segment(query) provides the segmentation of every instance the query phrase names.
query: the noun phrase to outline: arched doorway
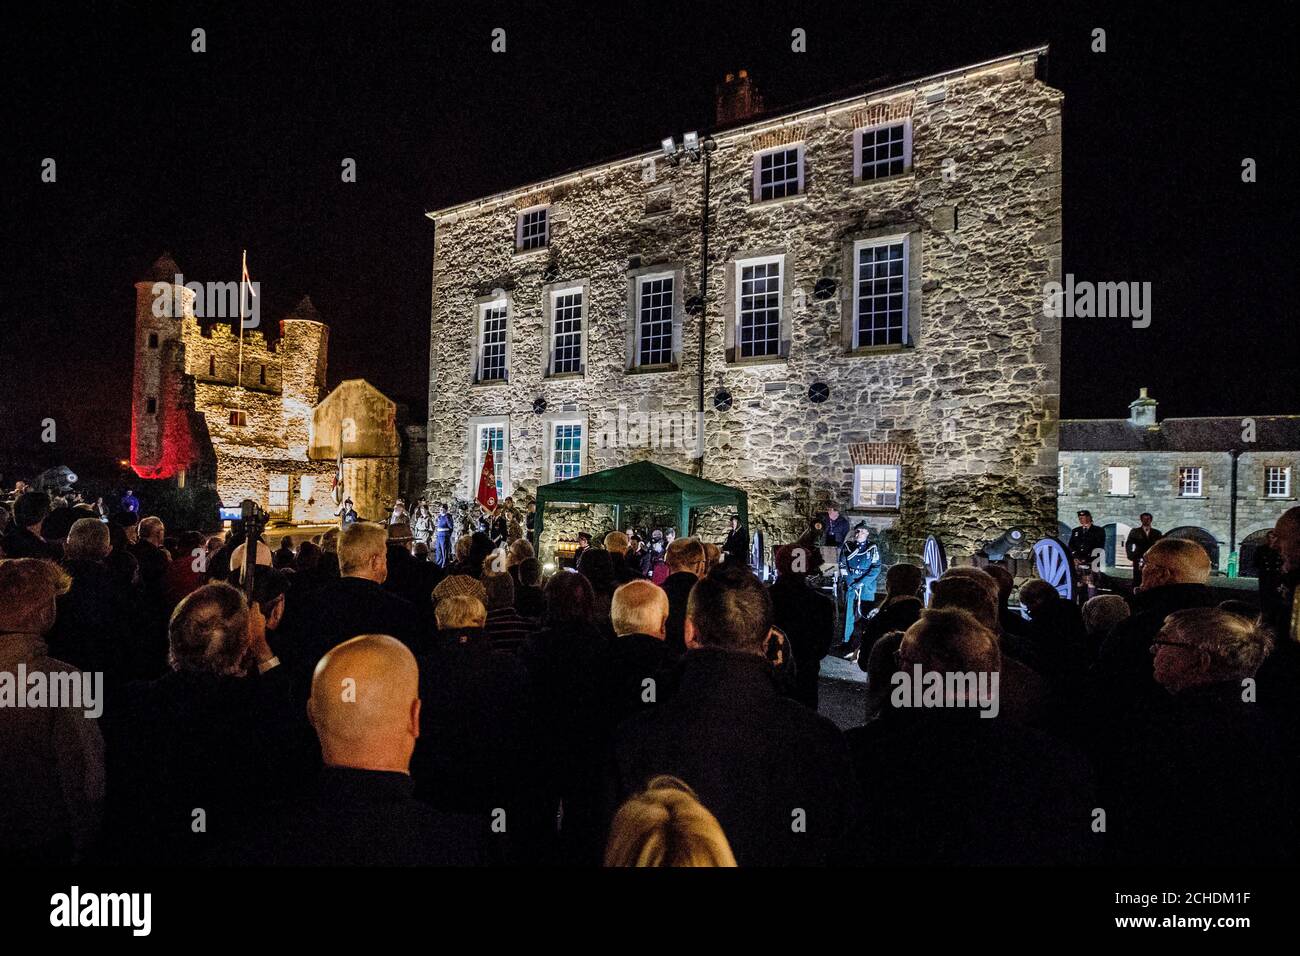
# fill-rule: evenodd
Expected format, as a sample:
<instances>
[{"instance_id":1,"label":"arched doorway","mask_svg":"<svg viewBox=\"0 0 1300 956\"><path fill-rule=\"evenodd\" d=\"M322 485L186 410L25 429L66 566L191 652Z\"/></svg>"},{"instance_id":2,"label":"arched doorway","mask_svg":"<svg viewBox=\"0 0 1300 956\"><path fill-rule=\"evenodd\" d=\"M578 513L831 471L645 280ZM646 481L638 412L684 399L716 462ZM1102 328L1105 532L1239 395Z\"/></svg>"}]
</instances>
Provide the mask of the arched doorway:
<instances>
[{"instance_id":1,"label":"arched doorway","mask_svg":"<svg viewBox=\"0 0 1300 956\"><path fill-rule=\"evenodd\" d=\"M1239 546L1239 557L1238 574L1243 577L1258 577L1258 569L1256 559L1256 553L1258 548L1266 543L1266 537L1272 528L1265 528L1250 533L1242 540Z\"/></svg>"},{"instance_id":2,"label":"arched doorway","mask_svg":"<svg viewBox=\"0 0 1300 956\"><path fill-rule=\"evenodd\" d=\"M1213 569L1217 570L1220 566L1218 541L1208 532L1201 528L1193 526L1179 526L1165 533L1166 538L1178 539L1194 541L1202 546L1209 555Z\"/></svg>"},{"instance_id":3,"label":"arched doorway","mask_svg":"<svg viewBox=\"0 0 1300 956\"><path fill-rule=\"evenodd\" d=\"M1102 526L1106 535L1105 554L1106 568L1132 568L1132 563L1128 558L1125 546L1127 537L1132 530L1130 526L1122 522L1111 522Z\"/></svg>"}]
</instances>

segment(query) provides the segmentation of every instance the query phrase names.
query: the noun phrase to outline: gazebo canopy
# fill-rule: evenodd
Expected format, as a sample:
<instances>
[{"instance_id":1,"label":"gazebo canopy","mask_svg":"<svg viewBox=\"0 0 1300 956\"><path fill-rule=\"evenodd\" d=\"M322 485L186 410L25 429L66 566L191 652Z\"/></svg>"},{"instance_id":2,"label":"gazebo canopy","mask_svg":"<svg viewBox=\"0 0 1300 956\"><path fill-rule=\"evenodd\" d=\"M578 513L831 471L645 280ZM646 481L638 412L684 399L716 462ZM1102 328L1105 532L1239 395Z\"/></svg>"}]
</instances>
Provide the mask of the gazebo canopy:
<instances>
[{"instance_id":1,"label":"gazebo canopy","mask_svg":"<svg viewBox=\"0 0 1300 956\"><path fill-rule=\"evenodd\" d=\"M647 460L643 460L566 480L540 486L537 493L537 515L535 523L535 545L540 545L546 505L557 503L606 504L615 506L616 511L624 505L656 506L674 511L678 517L679 535L688 534L690 513L693 509L714 506L733 506L738 514L743 527L748 525L747 493L742 490L677 471Z\"/></svg>"}]
</instances>

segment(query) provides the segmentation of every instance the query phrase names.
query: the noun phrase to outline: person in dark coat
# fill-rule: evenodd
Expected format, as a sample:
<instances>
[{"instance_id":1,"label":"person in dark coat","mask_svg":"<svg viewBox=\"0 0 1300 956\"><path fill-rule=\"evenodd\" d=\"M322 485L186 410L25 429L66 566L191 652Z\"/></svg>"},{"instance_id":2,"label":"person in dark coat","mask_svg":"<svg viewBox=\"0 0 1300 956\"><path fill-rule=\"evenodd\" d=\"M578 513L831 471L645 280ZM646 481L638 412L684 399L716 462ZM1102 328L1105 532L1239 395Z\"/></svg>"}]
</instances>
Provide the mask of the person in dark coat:
<instances>
[{"instance_id":1,"label":"person in dark coat","mask_svg":"<svg viewBox=\"0 0 1300 956\"><path fill-rule=\"evenodd\" d=\"M240 837L273 799L293 790L291 771L303 765L291 756L297 740L292 731L298 710L293 705L287 676L266 642L267 622L258 609L250 610L242 592L222 582L198 589L179 604L169 625L169 673L156 680L127 685L121 705L106 724L108 752L109 858L120 862L176 864L191 863L217 845Z\"/></svg>"},{"instance_id":2,"label":"person in dark coat","mask_svg":"<svg viewBox=\"0 0 1300 956\"><path fill-rule=\"evenodd\" d=\"M607 648L607 632L594 620L595 598L590 582L580 573L566 569L553 574L545 588L546 606L541 629L532 635L519 651L528 672L531 691L537 702L539 726L551 806L562 814L560 861L567 863L591 863L598 860L601 847L599 792L599 773L606 746L604 723L605 699L602 677Z\"/></svg>"},{"instance_id":3,"label":"person in dark coat","mask_svg":"<svg viewBox=\"0 0 1300 956\"><path fill-rule=\"evenodd\" d=\"M515 608L520 616L532 622L539 620L545 611L545 597L540 585L542 569L540 562L535 558L526 558L518 564L519 584L515 589Z\"/></svg>"},{"instance_id":4,"label":"person in dark coat","mask_svg":"<svg viewBox=\"0 0 1300 956\"><path fill-rule=\"evenodd\" d=\"M891 633L904 631L919 619L923 606L919 597L924 584L924 572L919 566L908 564L895 564L885 574L885 599L871 613L857 621L849 647L858 651L857 661L860 669L870 674L869 665L871 650L877 641Z\"/></svg>"},{"instance_id":5,"label":"person in dark coat","mask_svg":"<svg viewBox=\"0 0 1300 956\"><path fill-rule=\"evenodd\" d=\"M1278 739L1263 710L1252 700L1244 700L1243 682L1255 675L1273 643L1271 637L1249 620L1216 608L1191 608L1171 613L1153 638L1154 676L1165 697L1142 700L1108 739L1101 761L1103 787L1102 806L1108 807L1107 835L1117 863L1166 865L1263 865L1295 862L1294 791Z\"/></svg>"},{"instance_id":6,"label":"person in dark coat","mask_svg":"<svg viewBox=\"0 0 1300 956\"><path fill-rule=\"evenodd\" d=\"M795 663L795 698L816 712L821 659L826 656L835 637L835 606L833 601L808 585L808 570L819 565L820 552L796 546L781 546L774 555L779 578L768 587L773 608L774 624L786 634Z\"/></svg>"},{"instance_id":7,"label":"person in dark coat","mask_svg":"<svg viewBox=\"0 0 1300 956\"><path fill-rule=\"evenodd\" d=\"M0 548L6 558L37 558L58 561L61 556L60 549L43 538L41 532L43 524L50 512L51 498L45 492L28 492L21 494L14 504L12 520L0 541Z\"/></svg>"},{"instance_id":8,"label":"person in dark coat","mask_svg":"<svg viewBox=\"0 0 1300 956\"><path fill-rule=\"evenodd\" d=\"M1099 695L1098 704L1104 706L1112 719L1144 699L1162 700L1165 695L1155 681L1150 647L1168 615L1178 610L1215 605L1213 594L1207 585L1211 569L1210 557L1200 545L1190 541L1166 538L1152 546L1146 554L1143 585L1132 599L1133 614L1115 627L1101 646L1096 675Z\"/></svg>"},{"instance_id":9,"label":"person in dark coat","mask_svg":"<svg viewBox=\"0 0 1300 956\"><path fill-rule=\"evenodd\" d=\"M608 695L607 723L611 731L628 717L660 704L670 696L674 667L680 656L667 644L665 627L669 610L667 597L663 590L649 581L637 580L620 586L615 592L611 608L612 625L616 637L608 643L604 682Z\"/></svg>"},{"instance_id":10,"label":"person in dark coat","mask_svg":"<svg viewBox=\"0 0 1300 956\"><path fill-rule=\"evenodd\" d=\"M1142 560L1149 548L1163 538L1163 533L1152 526L1153 516L1149 513L1145 512L1140 515L1140 526L1129 531L1125 541L1125 553L1132 565L1134 590L1138 589L1142 582Z\"/></svg>"},{"instance_id":11,"label":"person in dark coat","mask_svg":"<svg viewBox=\"0 0 1300 956\"><path fill-rule=\"evenodd\" d=\"M1266 620L1276 623L1278 612L1284 602L1282 586L1284 580L1282 555L1276 544L1276 533L1271 529L1266 536L1264 544L1258 546L1254 553L1258 584L1259 606Z\"/></svg>"},{"instance_id":12,"label":"person in dark coat","mask_svg":"<svg viewBox=\"0 0 1300 956\"><path fill-rule=\"evenodd\" d=\"M741 525L739 516L732 515L729 522L729 531L724 541L720 547L727 563L736 566L749 566L750 549L745 528Z\"/></svg>"},{"instance_id":13,"label":"person in dark coat","mask_svg":"<svg viewBox=\"0 0 1300 956\"><path fill-rule=\"evenodd\" d=\"M1066 547L1079 573L1080 598L1087 595L1094 568L1100 569L1101 559L1099 555L1104 556L1106 542L1104 529L1094 525L1090 511L1085 509L1076 513L1081 524L1073 529Z\"/></svg>"},{"instance_id":14,"label":"person in dark coat","mask_svg":"<svg viewBox=\"0 0 1300 956\"><path fill-rule=\"evenodd\" d=\"M868 863L889 865L1070 865L1088 862L1096 836L1090 828L1092 808L1096 805L1091 771L1083 757L1039 731L997 717L984 696L944 699L946 706L914 707L911 692L891 694L890 703L878 719L847 732L858 781L863 786ZM906 632L898 649L902 673L996 674L1002 665L997 635L964 610L928 610Z\"/></svg>"},{"instance_id":15,"label":"person in dark coat","mask_svg":"<svg viewBox=\"0 0 1300 956\"><path fill-rule=\"evenodd\" d=\"M669 614L666 626L667 642L677 653L685 652L685 626L687 602L691 591L699 577L704 574L707 560L704 547L695 537L674 539L665 552L665 563L669 572L662 585L669 602Z\"/></svg>"},{"instance_id":16,"label":"person in dark coat","mask_svg":"<svg viewBox=\"0 0 1300 956\"><path fill-rule=\"evenodd\" d=\"M312 672L320 658L330 649L345 640L363 634L385 634L396 638L415 651L425 651L426 631L422 628L420 616L411 603L381 587L387 576L387 529L372 522L353 522L339 534L338 555L341 577L307 594L293 594L287 607L282 642L277 648L294 674L299 699L305 700Z\"/></svg>"},{"instance_id":17,"label":"person in dark coat","mask_svg":"<svg viewBox=\"0 0 1300 956\"><path fill-rule=\"evenodd\" d=\"M858 792L844 737L832 722L777 692L765 651L772 625L771 601L764 587L748 570L722 567L700 580L691 593L687 622L688 651L680 665L680 681L672 699L627 720L617 731L613 775L607 795L609 820L617 804L660 774L670 774L687 783L722 825L740 866L794 866L858 860Z\"/></svg>"},{"instance_id":18,"label":"person in dark coat","mask_svg":"<svg viewBox=\"0 0 1300 956\"><path fill-rule=\"evenodd\" d=\"M313 798L278 813L260 814L256 834L230 848L218 861L255 865L368 866L448 866L481 865L492 861L496 852L487 816L452 815L416 800L410 767L420 728L419 670L407 646L386 635L362 635L330 649L314 676L308 707L325 763ZM350 699L338 691L351 681L356 695Z\"/></svg>"},{"instance_id":19,"label":"person in dark coat","mask_svg":"<svg viewBox=\"0 0 1300 956\"><path fill-rule=\"evenodd\" d=\"M826 513L824 528L825 537L821 543L827 546L832 546L838 549L842 549L849 537L850 527L848 519L842 515L836 506L832 505Z\"/></svg>"},{"instance_id":20,"label":"person in dark coat","mask_svg":"<svg viewBox=\"0 0 1300 956\"><path fill-rule=\"evenodd\" d=\"M515 654L498 652L484 629L487 612L476 596L466 594L440 599L436 609L438 634L432 651L420 657L420 733L410 767L417 797L442 811L486 816L499 809L505 812L513 859L536 862L545 843L548 818L538 762L527 670ZM488 576L509 582L508 574Z\"/></svg>"},{"instance_id":21,"label":"person in dark coat","mask_svg":"<svg viewBox=\"0 0 1300 956\"><path fill-rule=\"evenodd\" d=\"M65 661L86 672L102 672L113 693L121 683L132 678L149 675L154 662L166 658L166 635L159 642L143 629L137 628L131 592L123 587L104 563L111 549L109 527L95 518L82 518L74 524L65 545L63 566L72 578L71 590L58 598L55 625L46 638L52 656Z\"/></svg>"}]
</instances>

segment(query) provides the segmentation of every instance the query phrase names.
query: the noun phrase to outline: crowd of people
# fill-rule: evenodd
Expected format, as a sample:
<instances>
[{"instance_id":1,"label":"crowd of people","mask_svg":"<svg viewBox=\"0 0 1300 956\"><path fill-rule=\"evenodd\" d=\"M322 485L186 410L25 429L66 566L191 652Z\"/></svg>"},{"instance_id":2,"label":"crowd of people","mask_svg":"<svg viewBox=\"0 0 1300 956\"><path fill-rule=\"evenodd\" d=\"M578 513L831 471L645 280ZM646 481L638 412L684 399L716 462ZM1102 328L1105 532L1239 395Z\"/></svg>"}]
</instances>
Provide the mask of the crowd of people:
<instances>
[{"instance_id":1,"label":"crowd of people","mask_svg":"<svg viewBox=\"0 0 1300 956\"><path fill-rule=\"evenodd\" d=\"M1300 578L1300 508L1286 512L1275 531L1284 569L1273 614L1212 600L1208 554L1190 541L1158 540L1144 553L1142 589L1076 605L1039 580L1018 589L1027 618L1008 608L1015 583L1003 567L953 566L925 592L922 568L900 562L886 569L884 599L860 605L851 628L866 681L862 726L843 731L817 711L820 662L844 636L834 602L809 583L824 556L805 540L776 548L772 584L693 536L666 542L659 581L626 533L615 530L548 577L525 537L503 543L484 530L459 537L443 565L417 555L402 526L356 521L311 539L268 543L166 528L158 518L122 508L108 520L28 491L0 519L0 856L10 862L139 864L686 865L1225 863L1295 862L1300 734L1300 650L1293 624L1295 582ZM5 701L3 675L27 674L71 684L76 674L102 676L102 701ZM912 674L938 677L940 694L899 693Z\"/></svg>"}]
</instances>

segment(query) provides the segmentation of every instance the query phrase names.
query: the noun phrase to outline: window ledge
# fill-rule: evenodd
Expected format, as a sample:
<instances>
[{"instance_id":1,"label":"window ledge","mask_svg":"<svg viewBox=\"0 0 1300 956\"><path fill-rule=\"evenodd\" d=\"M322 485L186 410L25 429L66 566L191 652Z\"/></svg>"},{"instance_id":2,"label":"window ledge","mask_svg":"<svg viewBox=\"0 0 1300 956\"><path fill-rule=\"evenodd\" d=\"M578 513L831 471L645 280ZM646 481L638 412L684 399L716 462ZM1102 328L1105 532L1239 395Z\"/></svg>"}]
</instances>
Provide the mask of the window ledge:
<instances>
[{"instance_id":1,"label":"window ledge","mask_svg":"<svg viewBox=\"0 0 1300 956\"><path fill-rule=\"evenodd\" d=\"M1180 500L1208 500L1208 496L1204 495L1179 495L1176 497Z\"/></svg>"},{"instance_id":2,"label":"window ledge","mask_svg":"<svg viewBox=\"0 0 1300 956\"><path fill-rule=\"evenodd\" d=\"M625 374L632 375L643 375L658 374L676 372L680 370L680 363L670 363L668 364L646 365L638 365L625 369Z\"/></svg>"},{"instance_id":3,"label":"window ledge","mask_svg":"<svg viewBox=\"0 0 1300 956\"><path fill-rule=\"evenodd\" d=\"M1113 498L1122 498L1131 499L1136 497L1136 495L1132 493L1124 494L1119 494L1107 492L1106 497Z\"/></svg>"},{"instance_id":4,"label":"window ledge","mask_svg":"<svg viewBox=\"0 0 1300 956\"><path fill-rule=\"evenodd\" d=\"M727 362L728 367L747 366L785 365L788 364L788 356L784 355L778 355L775 356L738 357Z\"/></svg>"},{"instance_id":5,"label":"window ledge","mask_svg":"<svg viewBox=\"0 0 1300 956\"><path fill-rule=\"evenodd\" d=\"M855 176L852 184L849 188L856 191L866 191L878 186L889 184L915 184L916 176L914 169L908 169L902 173L887 177L872 179L861 179Z\"/></svg>"},{"instance_id":6,"label":"window ledge","mask_svg":"<svg viewBox=\"0 0 1300 956\"><path fill-rule=\"evenodd\" d=\"M547 245L527 250L521 250L516 248L512 255L512 262L519 262L542 257L551 252L551 245L548 243Z\"/></svg>"},{"instance_id":7,"label":"window ledge","mask_svg":"<svg viewBox=\"0 0 1300 956\"><path fill-rule=\"evenodd\" d=\"M558 380L581 379L585 377L585 372L581 371L579 372L551 373L544 376L544 380L551 381Z\"/></svg>"},{"instance_id":8,"label":"window ledge","mask_svg":"<svg viewBox=\"0 0 1300 956\"><path fill-rule=\"evenodd\" d=\"M897 344L862 346L846 350L844 354L849 357L855 357L888 354L896 354L916 351L916 345L912 343Z\"/></svg>"},{"instance_id":9,"label":"window ledge","mask_svg":"<svg viewBox=\"0 0 1300 956\"><path fill-rule=\"evenodd\" d=\"M896 515L901 513L901 508L897 507L883 507L868 505L853 505L854 512L872 515Z\"/></svg>"},{"instance_id":10,"label":"window ledge","mask_svg":"<svg viewBox=\"0 0 1300 956\"><path fill-rule=\"evenodd\" d=\"M471 388L477 389L482 388L491 388L509 385L509 380L507 376L506 378L482 380L476 380L471 383Z\"/></svg>"},{"instance_id":11,"label":"window ledge","mask_svg":"<svg viewBox=\"0 0 1300 956\"><path fill-rule=\"evenodd\" d=\"M808 193L806 190L801 192L790 195L764 200L752 198L749 208L753 210L765 209L808 201Z\"/></svg>"}]
</instances>

